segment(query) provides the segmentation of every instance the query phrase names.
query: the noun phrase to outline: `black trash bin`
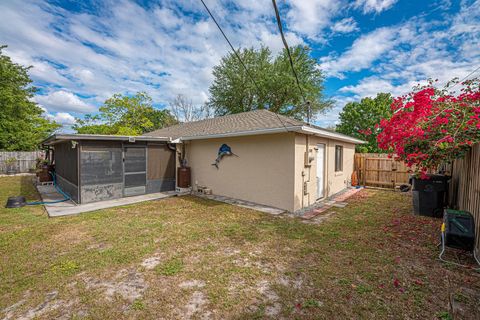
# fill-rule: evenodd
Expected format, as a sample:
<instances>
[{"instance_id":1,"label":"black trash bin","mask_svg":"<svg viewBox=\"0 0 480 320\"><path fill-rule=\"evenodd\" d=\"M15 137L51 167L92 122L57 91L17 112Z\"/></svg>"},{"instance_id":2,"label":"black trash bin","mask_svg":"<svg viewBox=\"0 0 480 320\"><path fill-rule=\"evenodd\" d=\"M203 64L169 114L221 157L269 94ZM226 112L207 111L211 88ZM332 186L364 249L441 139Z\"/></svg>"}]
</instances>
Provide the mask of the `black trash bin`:
<instances>
[{"instance_id":1,"label":"black trash bin","mask_svg":"<svg viewBox=\"0 0 480 320\"><path fill-rule=\"evenodd\" d=\"M427 179L422 179L414 177L411 178L412 182L412 193L414 214L435 217L442 217L444 208L446 205L446 196L448 188L448 182L450 178L449 176L433 174L429 174Z\"/></svg>"},{"instance_id":2,"label":"black trash bin","mask_svg":"<svg viewBox=\"0 0 480 320\"><path fill-rule=\"evenodd\" d=\"M445 246L460 249L468 251L473 251L475 244L475 224L473 216L470 212L448 209L446 209L444 217L445 229Z\"/></svg>"}]
</instances>

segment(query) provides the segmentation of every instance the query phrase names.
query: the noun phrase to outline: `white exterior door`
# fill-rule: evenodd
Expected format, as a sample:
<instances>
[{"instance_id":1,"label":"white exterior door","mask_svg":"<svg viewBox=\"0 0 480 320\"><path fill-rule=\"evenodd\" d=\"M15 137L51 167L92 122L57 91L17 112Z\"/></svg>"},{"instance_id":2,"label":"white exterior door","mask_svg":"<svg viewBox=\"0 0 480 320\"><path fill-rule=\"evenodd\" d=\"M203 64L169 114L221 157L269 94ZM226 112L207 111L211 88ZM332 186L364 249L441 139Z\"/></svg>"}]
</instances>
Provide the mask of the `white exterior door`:
<instances>
[{"instance_id":1,"label":"white exterior door","mask_svg":"<svg viewBox=\"0 0 480 320\"><path fill-rule=\"evenodd\" d=\"M317 166L316 170L317 188L317 198L319 199L324 197L326 195L324 194L325 186L325 144L318 144L317 147L318 147L317 152L317 160L316 162Z\"/></svg>"}]
</instances>

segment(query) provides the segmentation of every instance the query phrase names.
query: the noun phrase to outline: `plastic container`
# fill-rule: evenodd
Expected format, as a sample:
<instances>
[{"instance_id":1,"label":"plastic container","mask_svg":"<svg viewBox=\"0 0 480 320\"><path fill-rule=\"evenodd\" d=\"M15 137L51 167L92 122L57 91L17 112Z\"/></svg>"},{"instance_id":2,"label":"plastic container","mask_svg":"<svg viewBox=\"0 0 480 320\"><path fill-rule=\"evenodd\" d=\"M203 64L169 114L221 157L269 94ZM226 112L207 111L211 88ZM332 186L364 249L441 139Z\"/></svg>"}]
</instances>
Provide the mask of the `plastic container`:
<instances>
[{"instance_id":1,"label":"plastic container","mask_svg":"<svg viewBox=\"0 0 480 320\"><path fill-rule=\"evenodd\" d=\"M446 193L448 189L448 182L450 178L449 176L441 175L435 175L428 175L429 179L420 179L412 176L412 194L414 214L435 217L442 217L444 208L446 205Z\"/></svg>"},{"instance_id":2,"label":"plastic container","mask_svg":"<svg viewBox=\"0 0 480 320\"><path fill-rule=\"evenodd\" d=\"M190 167L179 167L177 170L177 175L178 181L177 186L180 188L189 188L191 185L191 174Z\"/></svg>"},{"instance_id":3,"label":"plastic container","mask_svg":"<svg viewBox=\"0 0 480 320\"><path fill-rule=\"evenodd\" d=\"M474 219L471 213L466 211L461 211L449 209L445 209L444 222L446 227L445 232L445 245L449 247L460 249L468 251L473 251L475 244L475 228Z\"/></svg>"},{"instance_id":4,"label":"plastic container","mask_svg":"<svg viewBox=\"0 0 480 320\"><path fill-rule=\"evenodd\" d=\"M17 208L22 207L26 205L26 198L23 196L17 196L13 197L9 197L8 199L5 207L8 208Z\"/></svg>"}]
</instances>

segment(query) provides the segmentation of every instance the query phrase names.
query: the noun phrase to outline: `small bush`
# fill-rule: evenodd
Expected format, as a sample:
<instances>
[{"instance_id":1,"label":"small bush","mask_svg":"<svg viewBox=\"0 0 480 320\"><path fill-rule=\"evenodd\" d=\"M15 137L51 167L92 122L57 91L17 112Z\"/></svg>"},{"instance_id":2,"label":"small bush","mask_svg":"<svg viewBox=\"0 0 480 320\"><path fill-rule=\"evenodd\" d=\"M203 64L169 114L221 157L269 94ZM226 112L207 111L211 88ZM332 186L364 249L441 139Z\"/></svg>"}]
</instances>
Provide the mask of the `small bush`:
<instances>
[{"instance_id":1,"label":"small bush","mask_svg":"<svg viewBox=\"0 0 480 320\"><path fill-rule=\"evenodd\" d=\"M446 311L441 312L437 313L437 317L438 319L447 320L453 320L452 316Z\"/></svg>"},{"instance_id":2,"label":"small bush","mask_svg":"<svg viewBox=\"0 0 480 320\"><path fill-rule=\"evenodd\" d=\"M157 267L157 272L162 275L168 276L172 276L178 273L183 269L184 265L182 260L178 258L174 258L161 265Z\"/></svg>"},{"instance_id":3,"label":"small bush","mask_svg":"<svg viewBox=\"0 0 480 320\"><path fill-rule=\"evenodd\" d=\"M57 272L68 275L74 274L79 268L79 266L75 261L69 260L65 260L67 261L63 261L53 267L54 272Z\"/></svg>"},{"instance_id":4,"label":"small bush","mask_svg":"<svg viewBox=\"0 0 480 320\"><path fill-rule=\"evenodd\" d=\"M145 308L145 304L142 300L138 299L136 299L132 304L132 309L137 310L144 310Z\"/></svg>"},{"instance_id":5,"label":"small bush","mask_svg":"<svg viewBox=\"0 0 480 320\"><path fill-rule=\"evenodd\" d=\"M321 302L318 301L314 299L309 299L305 301L303 305L306 308L319 308L321 306Z\"/></svg>"}]
</instances>

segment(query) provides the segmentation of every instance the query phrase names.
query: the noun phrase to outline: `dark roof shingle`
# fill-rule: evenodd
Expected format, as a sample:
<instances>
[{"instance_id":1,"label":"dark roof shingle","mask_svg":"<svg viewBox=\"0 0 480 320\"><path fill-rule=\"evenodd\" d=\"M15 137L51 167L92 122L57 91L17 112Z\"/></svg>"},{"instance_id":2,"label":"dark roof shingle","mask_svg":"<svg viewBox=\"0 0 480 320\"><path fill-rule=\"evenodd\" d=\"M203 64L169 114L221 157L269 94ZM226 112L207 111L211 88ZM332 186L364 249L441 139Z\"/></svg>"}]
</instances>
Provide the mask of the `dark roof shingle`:
<instances>
[{"instance_id":1,"label":"dark roof shingle","mask_svg":"<svg viewBox=\"0 0 480 320\"><path fill-rule=\"evenodd\" d=\"M363 143L362 141L346 135L319 127L311 124L274 113L264 109L222 116L198 121L183 123L153 131L149 133L144 134L144 136L162 137L169 137L172 139L198 137L249 132L262 130L298 127L309 127L313 129L321 130L323 135L326 135L336 139L350 141L356 143Z\"/></svg>"},{"instance_id":2,"label":"dark roof shingle","mask_svg":"<svg viewBox=\"0 0 480 320\"><path fill-rule=\"evenodd\" d=\"M229 115L203 120L179 124L164 128L145 134L148 136L153 136L170 137L174 139L181 137L190 137L250 131L265 129L269 129L305 125L305 123L294 119L279 115L267 110L256 110L252 111Z\"/></svg>"}]
</instances>

